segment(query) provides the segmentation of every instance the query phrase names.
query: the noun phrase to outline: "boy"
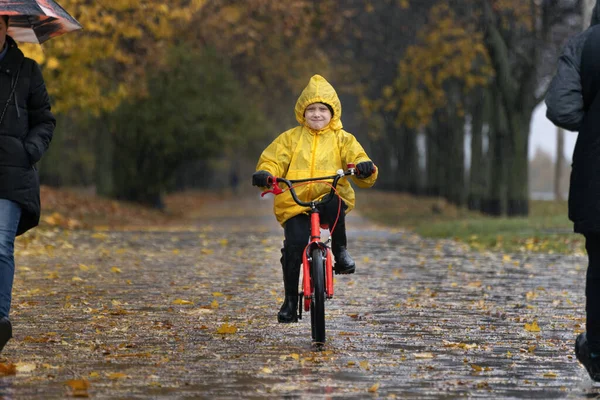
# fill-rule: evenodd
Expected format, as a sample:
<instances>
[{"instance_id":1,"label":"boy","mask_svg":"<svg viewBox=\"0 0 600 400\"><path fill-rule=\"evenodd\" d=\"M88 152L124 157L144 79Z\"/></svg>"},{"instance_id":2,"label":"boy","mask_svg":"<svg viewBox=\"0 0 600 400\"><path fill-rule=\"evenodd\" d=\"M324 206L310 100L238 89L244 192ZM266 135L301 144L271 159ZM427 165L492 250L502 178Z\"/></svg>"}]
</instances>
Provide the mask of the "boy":
<instances>
[{"instance_id":1,"label":"boy","mask_svg":"<svg viewBox=\"0 0 600 400\"><path fill-rule=\"evenodd\" d=\"M281 134L263 151L252 179L252 185L267 188L269 176L277 176L292 180L321 176L334 175L338 169L346 169L347 164L355 163L358 175L352 179L360 187L370 187L375 183L378 174L375 166L354 136L342 129L341 114L341 104L334 88L320 75L314 75L296 102L295 111L297 121L300 125ZM296 204L288 191L274 198L274 211L278 222L283 226L285 239L281 259L285 292L285 300L278 314L278 322L283 323L297 322L298 294L298 284L303 251L308 242L310 223L306 208ZM332 248L336 263L335 267L336 273L345 274L355 273L355 263L348 253L346 247L345 216L355 205L354 191L347 180L343 179L338 182L337 192L342 199L342 207L336 227L332 234ZM305 201L321 198L331 190L329 186L321 184L299 186L295 189L300 200ZM338 214L339 198L336 196L320 210L322 222L332 227Z\"/></svg>"}]
</instances>

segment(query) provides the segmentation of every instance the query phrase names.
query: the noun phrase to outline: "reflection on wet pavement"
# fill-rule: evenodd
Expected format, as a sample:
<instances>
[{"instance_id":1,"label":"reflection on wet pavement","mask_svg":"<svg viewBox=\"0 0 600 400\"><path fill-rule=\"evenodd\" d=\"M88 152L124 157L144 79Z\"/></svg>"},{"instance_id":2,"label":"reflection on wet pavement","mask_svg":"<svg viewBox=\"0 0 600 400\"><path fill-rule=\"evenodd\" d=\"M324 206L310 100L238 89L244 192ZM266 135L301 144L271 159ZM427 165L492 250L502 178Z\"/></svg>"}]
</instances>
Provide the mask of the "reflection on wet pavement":
<instances>
[{"instance_id":1,"label":"reflection on wet pavement","mask_svg":"<svg viewBox=\"0 0 600 400\"><path fill-rule=\"evenodd\" d=\"M574 336L584 328L583 318L585 258L575 256L478 254L455 242L424 240L406 231L377 228L354 214L348 219L350 252L358 263L357 274L336 277L336 297L326 303L327 345L320 353L310 345L310 319L287 325L278 324L275 317L283 295L279 258L282 233L270 213L270 202L253 200L242 204L221 203L186 226L115 232L49 232L17 251L18 268L13 311L15 338L4 351L5 362L20 362L18 375L3 378L0 394L7 398L57 399L69 393L66 380L85 378L90 382L89 396L100 399L259 398L400 398L441 399L461 397L490 398L555 398L594 397L600 394L573 357Z\"/></svg>"}]
</instances>

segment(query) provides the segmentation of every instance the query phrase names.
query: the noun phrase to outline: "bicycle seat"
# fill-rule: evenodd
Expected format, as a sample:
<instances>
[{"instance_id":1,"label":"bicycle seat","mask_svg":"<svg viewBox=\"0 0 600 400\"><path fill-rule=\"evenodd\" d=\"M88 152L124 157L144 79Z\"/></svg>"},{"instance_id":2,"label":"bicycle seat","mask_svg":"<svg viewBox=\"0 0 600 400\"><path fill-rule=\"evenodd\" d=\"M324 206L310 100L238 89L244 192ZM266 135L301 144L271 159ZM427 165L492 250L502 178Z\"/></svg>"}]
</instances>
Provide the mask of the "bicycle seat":
<instances>
[{"instance_id":1,"label":"bicycle seat","mask_svg":"<svg viewBox=\"0 0 600 400\"><path fill-rule=\"evenodd\" d=\"M321 229L328 230L329 228L329 224L322 224L320 225Z\"/></svg>"}]
</instances>

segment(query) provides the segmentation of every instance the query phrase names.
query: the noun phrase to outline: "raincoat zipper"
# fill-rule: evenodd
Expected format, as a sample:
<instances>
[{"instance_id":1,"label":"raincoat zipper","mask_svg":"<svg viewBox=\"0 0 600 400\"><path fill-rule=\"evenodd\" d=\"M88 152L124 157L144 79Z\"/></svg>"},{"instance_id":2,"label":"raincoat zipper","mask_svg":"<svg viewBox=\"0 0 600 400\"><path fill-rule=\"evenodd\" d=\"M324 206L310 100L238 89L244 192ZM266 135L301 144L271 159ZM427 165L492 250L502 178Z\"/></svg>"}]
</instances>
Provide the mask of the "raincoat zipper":
<instances>
[{"instance_id":1,"label":"raincoat zipper","mask_svg":"<svg viewBox=\"0 0 600 400\"><path fill-rule=\"evenodd\" d=\"M313 135L313 141L311 151L312 154L311 159L311 172L310 177L315 176L314 168L315 164L316 148L319 134L315 133ZM312 199L312 185L309 185L308 190L308 197L307 201L313 200Z\"/></svg>"}]
</instances>

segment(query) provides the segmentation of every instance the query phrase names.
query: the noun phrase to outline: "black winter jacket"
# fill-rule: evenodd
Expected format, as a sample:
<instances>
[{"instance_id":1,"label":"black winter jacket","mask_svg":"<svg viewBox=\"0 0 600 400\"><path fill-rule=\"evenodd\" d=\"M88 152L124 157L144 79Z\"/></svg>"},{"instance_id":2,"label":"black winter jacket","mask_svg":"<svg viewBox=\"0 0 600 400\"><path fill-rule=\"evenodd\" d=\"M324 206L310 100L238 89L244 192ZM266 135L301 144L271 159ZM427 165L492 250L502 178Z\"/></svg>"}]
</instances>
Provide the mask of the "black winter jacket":
<instances>
[{"instance_id":1,"label":"black winter jacket","mask_svg":"<svg viewBox=\"0 0 600 400\"><path fill-rule=\"evenodd\" d=\"M592 28L600 23L600 8L597 2L592 12L592 16L590 28L570 39L564 49L558 61L557 71L550 84L549 90L545 100L547 107L546 115L548 119L558 126L570 131L579 131L584 115L584 107L582 93L582 86L580 73L581 65L581 59L583 48L591 32Z\"/></svg>"},{"instance_id":2,"label":"black winter jacket","mask_svg":"<svg viewBox=\"0 0 600 400\"><path fill-rule=\"evenodd\" d=\"M0 124L0 198L14 201L21 206L22 214L17 233L19 235L38 225L40 216L40 190L38 174L34 164L39 161L51 141L56 122L51 110L50 103L40 67L35 61L25 57L11 37L7 36L8 51L0 63L0 116L6 107L3 120Z\"/></svg>"}]
</instances>

